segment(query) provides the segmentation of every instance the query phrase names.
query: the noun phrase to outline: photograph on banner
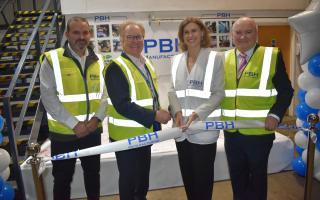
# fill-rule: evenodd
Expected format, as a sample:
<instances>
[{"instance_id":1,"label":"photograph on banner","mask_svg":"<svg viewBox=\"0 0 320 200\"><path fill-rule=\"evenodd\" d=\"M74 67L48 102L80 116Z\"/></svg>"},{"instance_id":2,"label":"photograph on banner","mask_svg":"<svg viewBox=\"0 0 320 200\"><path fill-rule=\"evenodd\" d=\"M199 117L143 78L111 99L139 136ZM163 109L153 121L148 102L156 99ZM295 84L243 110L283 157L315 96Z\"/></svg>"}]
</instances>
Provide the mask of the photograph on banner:
<instances>
[{"instance_id":1,"label":"photograph on banner","mask_svg":"<svg viewBox=\"0 0 320 200\"><path fill-rule=\"evenodd\" d=\"M90 33L91 37L89 38L94 39L94 25L90 25Z\"/></svg>"},{"instance_id":2,"label":"photograph on banner","mask_svg":"<svg viewBox=\"0 0 320 200\"><path fill-rule=\"evenodd\" d=\"M229 33L230 31L230 22L228 21L219 21L218 24L218 32L221 33Z\"/></svg>"},{"instance_id":3,"label":"photograph on banner","mask_svg":"<svg viewBox=\"0 0 320 200\"><path fill-rule=\"evenodd\" d=\"M109 24L98 24L100 25L96 25L96 32L97 38L101 38L108 37L110 36L109 32L110 28L109 30Z\"/></svg>"},{"instance_id":4,"label":"photograph on banner","mask_svg":"<svg viewBox=\"0 0 320 200\"><path fill-rule=\"evenodd\" d=\"M123 49L121 45L120 40L118 37L117 39L113 39L113 52L122 52Z\"/></svg>"},{"instance_id":5,"label":"photograph on banner","mask_svg":"<svg viewBox=\"0 0 320 200\"><path fill-rule=\"evenodd\" d=\"M112 24L112 36L115 37L119 37L119 34L120 24Z\"/></svg>"},{"instance_id":6,"label":"photograph on banner","mask_svg":"<svg viewBox=\"0 0 320 200\"><path fill-rule=\"evenodd\" d=\"M230 47L230 39L229 35L219 35L219 47L225 47L223 48L227 47Z\"/></svg>"},{"instance_id":7,"label":"photograph on banner","mask_svg":"<svg viewBox=\"0 0 320 200\"><path fill-rule=\"evenodd\" d=\"M205 21L204 24L205 24L207 28L210 33L216 33L217 32L216 29L217 31L216 26L216 21Z\"/></svg>"},{"instance_id":8,"label":"photograph on banner","mask_svg":"<svg viewBox=\"0 0 320 200\"><path fill-rule=\"evenodd\" d=\"M213 48L217 48L217 37L215 36L210 36L211 38L211 43L210 47Z\"/></svg>"},{"instance_id":9,"label":"photograph on banner","mask_svg":"<svg viewBox=\"0 0 320 200\"><path fill-rule=\"evenodd\" d=\"M111 52L111 44L110 40L98 40L98 51L101 53L106 53Z\"/></svg>"}]
</instances>

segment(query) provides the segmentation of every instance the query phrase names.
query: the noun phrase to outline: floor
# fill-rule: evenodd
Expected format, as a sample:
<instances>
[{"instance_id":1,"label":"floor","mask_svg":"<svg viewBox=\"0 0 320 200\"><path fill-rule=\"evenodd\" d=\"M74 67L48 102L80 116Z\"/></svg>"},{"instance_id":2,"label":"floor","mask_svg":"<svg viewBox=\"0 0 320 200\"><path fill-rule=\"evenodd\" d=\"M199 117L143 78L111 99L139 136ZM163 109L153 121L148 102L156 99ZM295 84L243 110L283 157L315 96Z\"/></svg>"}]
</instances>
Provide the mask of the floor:
<instances>
[{"instance_id":1,"label":"floor","mask_svg":"<svg viewBox=\"0 0 320 200\"><path fill-rule=\"evenodd\" d=\"M304 197L304 178L297 176L293 171L284 172L270 175L269 174L268 181L269 186L268 191L268 200L302 200ZM174 188L171 188L159 190L149 191L148 196L147 195L148 200L186 200L186 196L183 187L178 187ZM220 182L215 182L214 186L213 199L218 200L232 200L232 195L230 181L218 181ZM314 180L312 191L312 200L320 200L320 183ZM120 199L118 195L113 195L99 198L102 200L116 200Z\"/></svg>"},{"instance_id":2,"label":"floor","mask_svg":"<svg viewBox=\"0 0 320 200\"><path fill-rule=\"evenodd\" d=\"M304 199L304 188L305 178L297 175L292 171L284 172L268 175L268 200L300 200ZM186 200L185 192L183 187L174 187L176 188L171 188L149 191L147 196L148 200ZM232 193L230 181L220 181L214 183L214 190L212 199L219 200L232 200ZM320 182L314 180L312 187L312 196L311 200L320 200ZM289 130L277 130L292 139L293 139L296 131ZM110 196L106 196L99 198L102 200L118 200L120 196L116 195L112 195ZM290 124L295 124L295 118L287 117L283 119L283 123ZM77 200L83 200L82 198Z\"/></svg>"}]
</instances>

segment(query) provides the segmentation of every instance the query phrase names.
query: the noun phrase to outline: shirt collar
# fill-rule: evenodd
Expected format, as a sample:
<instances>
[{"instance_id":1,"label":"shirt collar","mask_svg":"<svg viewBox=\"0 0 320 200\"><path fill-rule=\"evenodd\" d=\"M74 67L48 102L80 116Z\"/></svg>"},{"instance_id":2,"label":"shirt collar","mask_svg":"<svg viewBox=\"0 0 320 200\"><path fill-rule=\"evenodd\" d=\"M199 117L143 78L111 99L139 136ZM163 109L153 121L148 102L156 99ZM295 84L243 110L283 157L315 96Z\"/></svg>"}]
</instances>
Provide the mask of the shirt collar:
<instances>
[{"instance_id":1,"label":"shirt collar","mask_svg":"<svg viewBox=\"0 0 320 200\"><path fill-rule=\"evenodd\" d=\"M255 47L256 46L253 47L247 51L245 52L247 60L249 60L249 57L250 59L254 51ZM239 56L239 55L241 52L237 49L236 50L236 54L238 58Z\"/></svg>"},{"instance_id":2,"label":"shirt collar","mask_svg":"<svg viewBox=\"0 0 320 200\"><path fill-rule=\"evenodd\" d=\"M81 57L74 51L73 50L68 42L68 47L73 57L74 57L79 61L81 61ZM90 54L89 53L87 48L85 51L85 53L84 57L86 57Z\"/></svg>"}]
</instances>

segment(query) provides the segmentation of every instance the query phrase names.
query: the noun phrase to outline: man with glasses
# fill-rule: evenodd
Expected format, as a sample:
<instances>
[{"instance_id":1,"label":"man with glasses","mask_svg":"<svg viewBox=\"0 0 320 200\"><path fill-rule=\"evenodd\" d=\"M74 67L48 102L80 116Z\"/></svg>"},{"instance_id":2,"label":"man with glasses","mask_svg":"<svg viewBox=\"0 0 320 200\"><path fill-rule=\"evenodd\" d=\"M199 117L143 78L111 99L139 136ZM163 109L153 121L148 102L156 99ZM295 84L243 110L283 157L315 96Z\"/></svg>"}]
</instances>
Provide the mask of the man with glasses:
<instances>
[{"instance_id":1,"label":"man with glasses","mask_svg":"<svg viewBox=\"0 0 320 200\"><path fill-rule=\"evenodd\" d=\"M130 21L120 25L120 39L123 49L123 53L117 58L112 60L110 64L105 70L105 81L110 99L108 99L108 128L110 140L115 141L129 138L159 130L161 129L160 123L166 124L171 119L170 114L166 111L159 108L158 88L155 71L150 61L142 55L144 44L144 38L145 32L144 28L141 24ZM116 156L119 173L119 192L121 200L145 200L149 185L149 176L151 156L151 146L148 146L124 151L116 152Z\"/></svg>"}]
</instances>

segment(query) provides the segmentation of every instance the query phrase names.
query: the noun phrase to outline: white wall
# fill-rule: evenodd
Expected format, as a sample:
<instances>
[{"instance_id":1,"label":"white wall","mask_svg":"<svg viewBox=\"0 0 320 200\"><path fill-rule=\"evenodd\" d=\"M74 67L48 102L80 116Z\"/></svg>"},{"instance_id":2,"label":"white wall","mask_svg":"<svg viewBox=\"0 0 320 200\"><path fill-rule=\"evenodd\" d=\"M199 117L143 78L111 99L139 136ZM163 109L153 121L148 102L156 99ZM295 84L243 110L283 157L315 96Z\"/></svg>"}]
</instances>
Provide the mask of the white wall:
<instances>
[{"instance_id":1,"label":"white wall","mask_svg":"<svg viewBox=\"0 0 320 200\"><path fill-rule=\"evenodd\" d=\"M165 11L175 11L214 10L304 10L308 5L310 0L61 0L62 10L64 14L71 14L100 13L131 12L142 12Z\"/></svg>"}]
</instances>

